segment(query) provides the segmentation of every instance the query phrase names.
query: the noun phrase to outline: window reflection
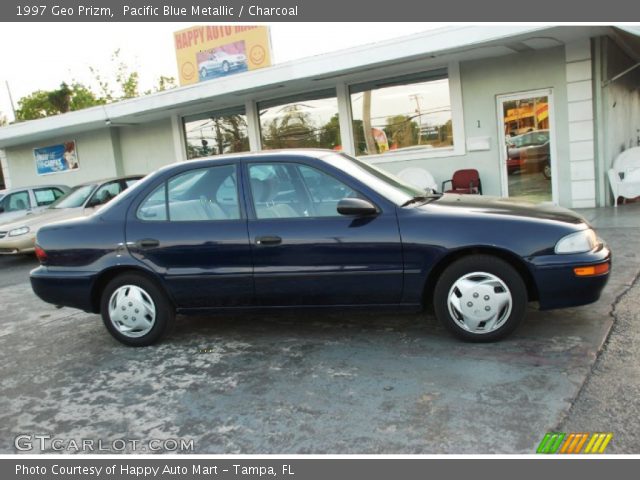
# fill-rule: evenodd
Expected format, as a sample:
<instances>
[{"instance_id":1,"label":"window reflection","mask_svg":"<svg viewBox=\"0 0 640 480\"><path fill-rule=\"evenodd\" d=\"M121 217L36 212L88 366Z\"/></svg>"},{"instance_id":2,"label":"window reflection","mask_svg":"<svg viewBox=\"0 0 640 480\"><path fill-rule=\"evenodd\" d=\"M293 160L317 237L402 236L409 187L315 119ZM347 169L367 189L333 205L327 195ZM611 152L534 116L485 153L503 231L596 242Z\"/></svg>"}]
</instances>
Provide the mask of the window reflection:
<instances>
[{"instance_id":1,"label":"window reflection","mask_svg":"<svg viewBox=\"0 0 640 480\"><path fill-rule=\"evenodd\" d=\"M417 82L413 81L400 84L396 81L393 85L377 87L356 87L351 89L351 100L354 138L357 155L380 154L396 151L405 151L452 147L453 143L451 105L449 91L449 83L447 77L434 80Z\"/></svg>"},{"instance_id":2,"label":"window reflection","mask_svg":"<svg viewBox=\"0 0 640 480\"><path fill-rule=\"evenodd\" d=\"M200 115L196 117L185 117L185 131L187 154L187 158L190 159L226 153L250 151L247 124L246 114L233 112L224 114L211 113L206 116Z\"/></svg>"},{"instance_id":3,"label":"window reflection","mask_svg":"<svg viewBox=\"0 0 640 480\"><path fill-rule=\"evenodd\" d=\"M337 100L335 96L327 98L304 99L293 101L282 100L278 102L264 102L259 104L262 148L266 149L299 148L323 148L341 150L341 143Z\"/></svg>"}]
</instances>

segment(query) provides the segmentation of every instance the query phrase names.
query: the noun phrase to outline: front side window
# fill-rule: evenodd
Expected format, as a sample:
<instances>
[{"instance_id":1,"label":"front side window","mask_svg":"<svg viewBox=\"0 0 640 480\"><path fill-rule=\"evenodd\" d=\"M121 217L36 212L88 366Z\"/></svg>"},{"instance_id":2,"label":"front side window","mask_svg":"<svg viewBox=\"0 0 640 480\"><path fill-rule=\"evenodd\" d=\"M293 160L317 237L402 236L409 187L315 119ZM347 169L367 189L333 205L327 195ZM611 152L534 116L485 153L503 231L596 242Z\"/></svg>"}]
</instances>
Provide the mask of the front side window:
<instances>
[{"instance_id":1,"label":"front side window","mask_svg":"<svg viewBox=\"0 0 640 480\"><path fill-rule=\"evenodd\" d=\"M90 201L89 206L96 206L105 204L118 195L122 191L122 187L120 181L115 181L104 185L99 188L98 189L93 196Z\"/></svg>"},{"instance_id":2,"label":"front side window","mask_svg":"<svg viewBox=\"0 0 640 480\"><path fill-rule=\"evenodd\" d=\"M230 153L250 151L247 122L247 118L243 108L225 112L213 112L184 118L184 126L188 159Z\"/></svg>"},{"instance_id":3,"label":"front side window","mask_svg":"<svg viewBox=\"0 0 640 480\"><path fill-rule=\"evenodd\" d=\"M341 146L337 99L334 92L322 92L316 95L262 102L258 105L260 116L261 140L263 149L303 148L322 148L340 150Z\"/></svg>"},{"instance_id":4,"label":"front side window","mask_svg":"<svg viewBox=\"0 0 640 480\"><path fill-rule=\"evenodd\" d=\"M240 212L238 196L236 168L232 165L226 165L192 170L178 175L158 187L143 201L138 210L137 215L139 219L149 221L164 221L181 222L229 220L240 219Z\"/></svg>"},{"instance_id":5,"label":"front side window","mask_svg":"<svg viewBox=\"0 0 640 480\"><path fill-rule=\"evenodd\" d=\"M258 219L315 217L327 217L340 215L337 211L338 202L344 198L360 196L357 192L333 177L319 170L305 165L289 163L278 163L274 164L255 164L249 166L251 190L254 208Z\"/></svg>"},{"instance_id":6,"label":"front side window","mask_svg":"<svg viewBox=\"0 0 640 480\"><path fill-rule=\"evenodd\" d=\"M383 154L397 152L453 147L452 113L448 79L445 72L431 72L426 79L414 76L409 78L375 82L352 86L350 90L355 149L357 155Z\"/></svg>"}]
</instances>

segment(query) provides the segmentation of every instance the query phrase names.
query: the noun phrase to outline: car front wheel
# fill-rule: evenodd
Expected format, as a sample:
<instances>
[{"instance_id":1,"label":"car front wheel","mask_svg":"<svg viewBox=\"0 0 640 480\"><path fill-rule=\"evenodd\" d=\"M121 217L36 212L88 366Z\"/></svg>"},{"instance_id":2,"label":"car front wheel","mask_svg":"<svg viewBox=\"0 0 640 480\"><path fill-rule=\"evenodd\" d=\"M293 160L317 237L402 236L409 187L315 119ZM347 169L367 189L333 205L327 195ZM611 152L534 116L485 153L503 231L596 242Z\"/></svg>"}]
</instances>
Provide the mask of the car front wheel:
<instances>
[{"instance_id":1,"label":"car front wheel","mask_svg":"<svg viewBox=\"0 0 640 480\"><path fill-rule=\"evenodd\" d=\"M173 326L175 311L162 290L152 281L143 275L132 273L128 273L118 276L108 283L102 294L101 303L101 313L104 324L113 337L124 344L132 346L148 346L160 340Z\"/></svg>"},{"instance_id":2,"label":"car front wheel","mask_svg":"<svg viewBox=\"0 0 640 480\"><path fill-rule=\"evenodd\" d=\"M524 316L527 302L527 291L523 280L518 272L507 262L499 258L487 255L472 255L455 261L445 269L436 284L433 301L436 316L454 335L464 340L478 342L488 342L498 340L510 334L518 325Z\"/></svg>"}]
</instances>

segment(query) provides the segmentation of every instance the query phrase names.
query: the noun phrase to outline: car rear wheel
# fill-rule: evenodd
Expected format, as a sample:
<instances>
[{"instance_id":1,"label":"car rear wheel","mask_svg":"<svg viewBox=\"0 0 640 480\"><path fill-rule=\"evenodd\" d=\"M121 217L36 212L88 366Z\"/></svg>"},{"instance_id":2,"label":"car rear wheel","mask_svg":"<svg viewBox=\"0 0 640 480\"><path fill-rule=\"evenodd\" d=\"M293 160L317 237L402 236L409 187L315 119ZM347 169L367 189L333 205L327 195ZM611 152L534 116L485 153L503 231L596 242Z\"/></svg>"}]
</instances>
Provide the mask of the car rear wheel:
<instances>
[{"instance_id":1,"label":"car rear wheel","mask_svg":"<svg viewBox=\"0 0 640 480\"><path fill-rule=\"evenodd\" d=\"M200 71L200 75L201 79L205 79L207 76L207 72L206 68L202 67Z\"/></svg>"},{"instance_id":2,"label":"car rear wheel","mask_svg":"<svg viewBox=\"0 0 640 480\"><path fill-rule=\"evenodd\" d=\"M488 342L498 340L510 334L518 325L524 316L527 302L527 291L523 280L518 272L507 262L499 258L488 255L472 255L456 261L447 267L438 280L434 292L434 308L437 318L456 336L464 340L478 342Z\"/></svg>"},{"instance_id":3,"label":"car rear wheel","mask_svg":"<svg viewBox=\"0 0 640 480\"><path fill-rule=\"evenodd\" d=\"M160 340L172 328L175 317L175 311L172 305L168 302L164 293L155 283L143 275L131 273L118 276L108 283L102 294L101 303L101 313L104 324L113 337L124 344L132 346L148 346Z\"/></svg>"},{"instance_id":4,"label":"car rear wheel","mask_svg":"<svg viewBox=\"0 0 640 480\"><path fill-rule=\"evenodd\" d=\"M224 73L228 73L230 70L230 64L226 61L224 61L222 65L222 69Z\"/></svg>"}]
</instances>

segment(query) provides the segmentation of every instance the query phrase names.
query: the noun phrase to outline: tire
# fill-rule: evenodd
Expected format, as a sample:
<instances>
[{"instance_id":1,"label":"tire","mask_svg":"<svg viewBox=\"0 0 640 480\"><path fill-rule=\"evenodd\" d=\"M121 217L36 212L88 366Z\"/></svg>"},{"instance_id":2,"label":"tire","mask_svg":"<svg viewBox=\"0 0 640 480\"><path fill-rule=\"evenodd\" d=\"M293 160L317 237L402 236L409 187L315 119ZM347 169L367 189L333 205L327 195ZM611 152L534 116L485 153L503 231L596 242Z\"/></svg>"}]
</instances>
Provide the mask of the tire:
<instances>
[{"instance_id":1,"label":"tire","mask_svg":"<svg viewBox=\"0 0 640 480\"><path fill-rule=\"evenodd\" d=\"M550 162L549 164L547 161L543 167L543 176L548 180L550 180L552 175L551 172Z\"/></svg>"},{"instance_id":2,"label":"tire","mask_svg":"<svg viewBox=\"0 0 640 480\"><path fill-rule=\"evenodd\" d=\"M504 338L515 330L524 317L528 300L526 286L520 274L507 262L497 257L477 254L459 259L447 267L438 280L434 289L433 304L436 316L450 332L462 340L474 342L491 342Z\"/></svg>"},{"instance_id":3,"label":"tire","mask_svg":"<svg viewBox=\"0 0 640 480\"><path fill-rule=\"evenodd\" d=\"M123 344L139 347L152 345L171 331L175 318L175 310L173 306L168 300L165 292L146 276L136 273L126 273L116 277L108 283L102 293L101 302L101 313L104 325L112 336ZM137 314L142 316L136 319Z\"/></svg>"},{"instance_id":4,"label":"tire","mask_svg":"<svg viewBox=\"0 0 640 480\"><path fill-rule=\"evenodd\" d=\"M203 67L200 71L200 78L202 79L206 79L207 75L208 72L207 72L206 68Z\"/></svg>"},{"instance_id":5,"label":"tire","mask_svg":"<svg viewBox=\"0 0 640 480\"><path fill-rule=\"evenodd\" d=\"M230 70L230 64L226 61L224 61L222 65L222 69L225 74L229 72Z\"/></svg>"}]
</instances>

